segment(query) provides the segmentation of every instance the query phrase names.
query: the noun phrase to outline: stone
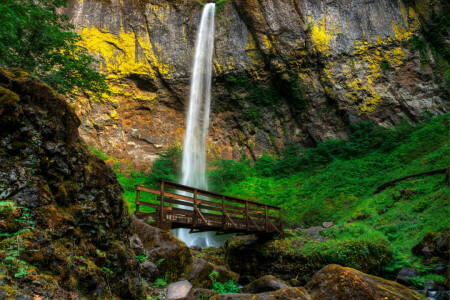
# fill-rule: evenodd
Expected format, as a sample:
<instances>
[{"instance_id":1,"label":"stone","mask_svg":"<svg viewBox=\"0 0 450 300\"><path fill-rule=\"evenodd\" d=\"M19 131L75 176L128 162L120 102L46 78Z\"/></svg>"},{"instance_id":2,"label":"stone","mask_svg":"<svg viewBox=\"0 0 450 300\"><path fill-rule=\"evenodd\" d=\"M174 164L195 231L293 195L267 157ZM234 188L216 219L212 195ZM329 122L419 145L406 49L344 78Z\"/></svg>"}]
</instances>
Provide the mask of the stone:
<instances>
[{"instance_id":1,"label":"stone","mask_svg":"<svg viewBox=\"0 0 450 300\"><path fill-rule=\"evenodd\" d=\"M322 226L325 228L331 227L334 226L334 222L323 222Z\"/></svg>"},{"instance_id":2,"label":"stone","mask_svg":"<svg viewBox=\"0 0 450 300\"><path fill-rule=\"evenodd\" d=\"M130 239L130 244L131 248L135 251L136 255L142 255L144 252L144 247L142 242L137 234L133 234Z\"/></svg>"},{"instance_id":3,"label":"stone","mask_svg":"<svg viewBox=\"0 0 450 300\"><path fill-rule=\"evenodd\" d=\"M438 257L448 261L449 257L449 235L446 233L428 233L419 243L412 248L413 254L426 258Z\"/></svg>"},{"instance_id":4,"label":"stone","mask_svg":"<svg viewBox=\"0 0 450 300\"><path fill-rule=\"evenodd\" d=\"M158 268L155 263L147 261L144 261L140 266L140 272L142 277L148 279L149 281L153 281L158 278L159 273Z\"/></svg>"},{"instance_id":5,"label":"stone","mask_svg":"<svg viewBox=\"0 0 450 300\"><path fill-rule=\"evenodd\" d=\"M397 282L406 286L412 286L412 282L409 279L409 278L418 276L418 273L416 269L414 268L403 267L399 272L396 279Z\"/></svg>"},{"instance_id":6,"label":"stone","mask_svg":"<svg viewBox=\"0 0 450 300\"><path fill-rule=\"evenodd\" d=\"M200 288L196 288L198 289L191 289L191 290L186 299L189 300L198 300L209 299L214 296L218 294L219 293L213 290L206 289Z\"/></svg>"},{"instance_id":7,"label":"stone","mask_svg":"<svg viewBox=\"0 0 450 300\"><path fill-rule=\"evenodd\" d=\"M192 254L186 244L174 236L171 235L167 232L155 227L150 226L143 221L132 216L129 228L131 234L135 234L139 237L148 256L148 260L154 262L161 261L158 267L159 271L163 273L168 273L167 281L175 281L186 272L193 260Z\"/></svg>"},{"instance_id":8,"label":"stone","mask_svg":"<svg viewBox=\"0 0 450 300\"><path fill-rule=\"evenodd\" d=\"M291 1L286 0L248 1L223 1L217 19L213 78L214 86L211 104L211 130L208 136L224 159L234 159L242 148L239 137L245 134L248 151L257 157L265 153L279 151L288 139L305 147L312 146L329 138L346 138L346 124L363 120L389 126L400 123L402 114L412 121L419 119L423 110L428 110L433 115L445 113L448 96L442 78L433 63L421 69L421 57L408 45L406 35L418 33L427 25L427 16L431 11L444 12L444 1L428 1L426 5L398 5L398 0L372 1L339 1L317 0ZM78 1L72 1L66 12L81 37L80 45L100 60L103 70L112 70L115 79L109 82L115 92L100 104L91 99L79 98L80 104L78 110L82 123L80 131L84 139L108 154L129 161L134 169L146 172L159 153L175 143L184 127L185 104L189 96L189 80L195 36L201 11L197 1L151 1L152 9L141 9L131 0L123 0L120 5L110 1ZM159 46L149 48L141 43L128 47L124 43L134 39L141 39ZM263 104L256 105L252 102L260 94L270 102L270 110ZM250 104L258 113L260 118L245 120ZM379 63L383 58L395 63L388 70L380 70ZM405 10L412 16L418 16L412 29L409 18L404 18ZM244 79L244 83L228 81L231 76ZM300 61L309 63L296 67L294 77L290 72ZM303 96L297 96L291 91L303 89ZM326 31L320 26L325 17L327 21ZM163 18L156 18L153 13L156 9ZM404 28L408 33L400 34L397 28ZM327 110L330 102L337 109ZM286 128L283 134L279 133L280 128ZM358 72L349 71L358 66ZM432 53L427 56L432 61Z\"/></svg>"},{"instance_id":9,"label":"stone","mask_svg":"<svg viewBox=\"0 0 450 300\"><path fill-rule=\"evenodd\" d=\"M195 245L188 247L193 250L200 251L203 249L198 245Z\"/></svg>"},{"instance_id":10,"label":"stone","mask_svg":"<svg viewBox=\"0 0 450 300\"><path fill-rule=\"evenodd\" d=\"M388 213L388 209L387 208L383 208L385 209L382 209L378 211L378 215L381 215L386 213L387 211Z\"/></svg>"},{"instance_id":11,"label":"stone","mask_svg":"<svg viewBox=\"0 0 450 300\"><path fill-rule=\"evenodd\" d=\"M182 300L186 299L192 288L192 283L191 285L189 281L185 280L177 282L176 282L169 285L167 291L166 299L169 300Z\"/></svg>"},{"instance_id":12,"label":"stone","mask_svg":"<svg viewBox=\"0 0 450 300\"><path fill-rule=\"evenodd\" d=\"M347 268L333 264L326 266L316 273L313 278L304 286L313 299L324 300L364 299L414 299L422 299L421 295L398 283L377 277L365 274L352 268Z\"/></svg>"},{"instance_id":13,"label":"stone","mask_svg":"<svg viewBox=\"0 0 450 300\"><path fill-rule=\"evenodd\" d=\"M194 258L193 263L189 266L186 278L188 280L192 283L194 287L199 288L204 288L209 286L211 282L210 275L213 271L217 274L215 280L221 282L225 282L230 281L237 282L239 278L238 274L227 269L219 266L215 266L203 259L199 258Z\"/></svg>"},{"instance_id":14,"label":"stone","mask_svg":"<svg viewBox=\"0 0 450 300\"><path fill-rule=\"evenodd\" d=\"M260 293L269 291L273 291L289 287L289 285L283 281L271 275L267 275L265 276L260 278L243 287L242 290L245 293Z\"/></svg>"},{"instance_id":15,"label":"stone","mask_svg":"<svg viewBox=\"0 0 450 300\"><path fill-rule=\"evenodd\" d=\"M311 298L308 293L304 288L296 287L289 287L281 289L275 291L268 292L256 294L244 293L236 293L222 294L214 296L209 300L248 300L268 300L275 299L284 300L289 299L306 300L310 300Z\"/></svg>"}]
</instances>

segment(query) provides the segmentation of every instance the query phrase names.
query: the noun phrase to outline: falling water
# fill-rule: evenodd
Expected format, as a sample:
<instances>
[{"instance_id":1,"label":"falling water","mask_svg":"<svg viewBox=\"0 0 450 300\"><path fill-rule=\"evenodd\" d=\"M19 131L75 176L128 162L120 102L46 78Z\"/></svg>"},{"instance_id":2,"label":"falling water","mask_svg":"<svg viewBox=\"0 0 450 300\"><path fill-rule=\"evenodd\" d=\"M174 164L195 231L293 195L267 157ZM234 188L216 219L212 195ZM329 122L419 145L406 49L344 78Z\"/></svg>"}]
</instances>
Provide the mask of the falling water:
<instances>
[{"instance_id":1,"label":"falling water","mask_svg":"<svg viewBox=\"0 0 450 300\"><path fill-rule=\"evenodd\" d=\"M210 102L211 96L211 86L212 60L214 41L214 27L215 5L213 2L205 5L202 13L200 25L198 30L190 91L190 97L187 118L187 124L183 150L182 167L182 176L181 183L185 185L192 186L201 189L207 189L206 168L206 141L209 125ZM213 246L219 246L223 241L223 239L218 239L214 232L193 233L189 235L189 229L176 229L173 233L182 240L189 246L194 245L198 245L202 247Z\"/></svg>"}]
</instances>

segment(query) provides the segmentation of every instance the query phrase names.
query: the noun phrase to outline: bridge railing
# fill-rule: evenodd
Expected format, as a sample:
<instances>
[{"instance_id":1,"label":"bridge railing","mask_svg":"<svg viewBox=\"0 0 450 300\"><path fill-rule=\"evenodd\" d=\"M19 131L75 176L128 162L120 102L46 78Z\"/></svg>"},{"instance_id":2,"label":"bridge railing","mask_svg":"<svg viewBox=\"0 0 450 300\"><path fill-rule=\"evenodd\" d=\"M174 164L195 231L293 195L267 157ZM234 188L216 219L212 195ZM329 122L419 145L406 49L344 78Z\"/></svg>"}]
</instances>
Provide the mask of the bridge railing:
<instances>
[{"instance_id":1,"label":"bridge railing","mask_svg":"<svg viewBox=\"0 0 450 300\"><path fill-rule=\"evenodd\" d=\"M245 232L250 233L254 232L277 233L282 233L282 213L280 207L260 203L228 196L167 181L161 179L159 190L145 187L140 185L136 186L137 190L136 205L136 214L140 214L140 206L150 207L154 209L149 215L156 218L159 227L163 228L166 222L171 222L171 228L190 228L196 231L204 231L213 230L227 232ZM140 193L145 192L157 195L157 199L159 203L152 203L142 200Z\"/></svg>"}]
</instances>

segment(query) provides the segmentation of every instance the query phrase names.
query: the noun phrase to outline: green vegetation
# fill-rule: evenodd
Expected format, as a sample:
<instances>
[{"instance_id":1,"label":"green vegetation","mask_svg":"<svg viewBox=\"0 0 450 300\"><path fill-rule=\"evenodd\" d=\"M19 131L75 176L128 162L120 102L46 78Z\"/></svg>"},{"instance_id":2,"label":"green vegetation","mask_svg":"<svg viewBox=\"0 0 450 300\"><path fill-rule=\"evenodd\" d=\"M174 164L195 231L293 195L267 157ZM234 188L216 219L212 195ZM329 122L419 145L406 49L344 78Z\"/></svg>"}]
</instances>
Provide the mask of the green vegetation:
<instances>
[{"instance_id":1,"label":"green vegetation","mask_svg":"<svg viewBox=\"0 0 450 300\"><path fill-rule=\"evenodd\" d=\"M234 280L230 280L224 283L219 282L217 279L219 277L219 273L216 271L212 271L209 275L209 277L212 282L212 284L211 289L218 292L219 294L232 293L237 293L239 290L237 286L233 281Z\"/></svg>"},{"instance_id":2,"label":"green vegetation","mask_svg":"<svg viewBox=\"0 0 450 300\"><path fill-rule=\"evenodd\" d=\"M95 154L99 155L103 160L112 165L117 175L118 180L124 189L124 198L131 212L135 212L136 185L143 185L149 187L157 188L159 179L163 179L173 181L177 181L178 172L181 156L181 151L179 147L172 147L160 154L153 164L152 169L147 173L134 171L130 166L126 171L122 171L119 167L119 161L115 158L107 155L91 147L90 151ZM156 201L156 197L147 193L141 193L142 200L151 202ZM141 211L146 211L151 208L143 207L142 206Z\"/></svg>"},{"instance_id":3,"label":"green vegetation","mask_svg":"<svg viewBox=\"0 0 450 300\"><path fill-rule=\"evenodd\" d=\"M77 45L80 38L76 33L72 32L73 26L67 23L68 17L57 12L68 4L68 0L3 0L0 4L0 65L21 68L38 77L62 94L69 95L79 92L90 92L97 96L110 92L105 81L105 77L97 72L91 65L95 60L83 49Z\"/></svg>"},{"instance_id":4,"label":"green vegetation","mask_svg":"<svg viewBox=\"0 0 450 300\"><path fill-rule=\"evenodd\" d=\"M392 271L413 262L411 248L416 244L430 231L440 232L449 230L449 188L445 183L445 174L418 177L399 182L376 195L371 194L377 187L388 181L409 175L448 167L449 161L448 151L449 147L450 114L429 119L422 123L415 125L405 122L389 130L370 122L361 122L350 125L348 129L349 140L338 140L332 139L319 143L317 147L304 150L289 142L279 157L264 155L253 162L244 157L239 161L220 160L213 162L209 175L212 188L216 191L246 199L277 205L281 205L286 226L293 227L318 225L325 221L332 221L338 224L343 224L347 221L362 216L357 222L377 230L369 240L374 240L376 236L385 238L392 246L392 259L385 269ZM327 255L340 262L345 257L328 252L352 242L344 238L338 238L336 244L323 243L311 248L311 253L317 250L323 255ZM383 208L387 211L378 214Z\"/></svg>"}]
</instances>

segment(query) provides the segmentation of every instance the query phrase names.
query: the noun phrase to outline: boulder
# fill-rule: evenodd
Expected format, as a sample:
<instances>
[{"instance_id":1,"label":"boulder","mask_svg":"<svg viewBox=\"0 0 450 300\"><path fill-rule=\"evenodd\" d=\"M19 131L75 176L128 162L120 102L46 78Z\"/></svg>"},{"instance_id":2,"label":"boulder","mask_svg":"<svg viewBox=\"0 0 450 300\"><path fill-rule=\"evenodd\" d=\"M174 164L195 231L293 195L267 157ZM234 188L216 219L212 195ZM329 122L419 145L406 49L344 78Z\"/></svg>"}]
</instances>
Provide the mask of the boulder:
<instances>
[{"instance_id":1,"label":"boulder","mask_svg":"<svg viewBox=\"0 0 450 300\"><path fill-rule=\"evenodd\" d=\"M142 242L138 236L137 234L133 234L131 238L130 239L130 244L131 248L135 251L136 255L142 255L144 251L144 248Z\"/></svg>"},{"instance_id":2,"label":"boulder","mask_svg":"<svg viewBox=\"0 0 450 300\"><path fill-rule=\"evenodd\" d=\"M418 272L417 271L415 268L411 268L405 267L401 269L397 276L396 280L397 282L407 286L411 286L412 284L412 283L409 279L409 278L418 276Z\"/></svg>"},{"instance_id":3,"label":"boulder","mask_svg":"<svg viewBox=\"0 0 450 300\"><path fill-rule=\"evenodd\" d=\"M449 235L446 233L428 233L417 245L412 248L412 251L415 255L427 258L438 257L448 260L449 254Z\"/></svg>"},{"instance_id":4,"label":"boulder","mask_svg":"<svg viewBox=\"0 0 450 300\"><path fill-rule=\"evenodd\" d=\"M288 299L307 300L311 299L307 292L304 288L291 287L287 287L279 290L256 294L233 293L227 294L222 294L214 296L209 300L271 300L276 299L283 300Z\"/></svg>"},{"instance_id":5,"label":"boulder","mask_svg":"<svg viewBox=\"0 0 450 300\"><path fill-rule=\"evenodd\" d=\"M146 261L142 263L140 267L140 273L142 277L147 279L150 281L151 281L155 280L158 276L159 272L157 267L155 263L147 261Z\"/></svg>"},{"instance_id":6,"label":"boulder","mask_svg":"<svg viewBox=\"0 0 450 300\"><path fill-rule=\"evenodd\" d=\"M187 297L192 289L192 285L189 281L185 280L174 283L173 283L168 286L166 298L168 300L182 300L187 299Z\"/></svg>"},{"instance_id":7,"label":"boulder","mask_svg":"<svg viewBox=\"0 0 450 300\"><path fill-rule=\"evenodd\" d=\"M267 275L263 277L256 280L245 286L242 290L243 292L248 293L259 293L271 291L275 291L281 289L289 287L285 282L271 275Z\"/></svg>"},{"instance_id":8,"label":"boulder","mask_svg":"<svg viewBox=\"0 0 450 300\"><path fill-rule=\"evenodd\" d=\"M200 288L197 289L192 289L188 295L186 299L189 300L190 300L209 299L214 296L218 294L218 292L212 290Z\"/></svg>"},{"instance_id":9,"label":"boulder","mask_svg":"<svg viewBox=\"0 0 450 300\"><path fill-rule=\"evenodd\" d=\"M221 282L226 282L230 280L237 282L240 275L227 269L219 266L215 266L203 259L199 258L194 258L193 263L189 266L187 276L186 274L186 279L190 281L196 288L203 288L208 287L211 283L210 275L214 270L216 274L215 280Z\"/></svg>"},{"instance_id":10,"label":"boulder","mask_svg":"<svg viewBox=\"0 0 450 300\"><path fill-rule=\"evenodd\" d=\"M334 222L323 222L322 226L325 228L328 228L334 226Z\"/></svg>"},{"instance_id":11,"label":"boulder","mask_svg":"<svg viewBox=\"0 0 450 300\"><path fill-rule=\"evenodd\" d=\"M343 299L359 299L363 300L378 299L422 299L422 296L416 292L398 283L377 277L365 274L352 268L347 268L332 264L325 267L315 274L311 280L304 286L313 299L325 300L330 299L336 300Z\"/></svg>"},{"instance_id":12,"label":"boulder","mask_svg":"<svg viewBox=\"0 0 450 300\"><path fill-rule=\"evenodd\" d=\"M158 270L169 275L167 281L175 281L185 273L192 262L193 258L189 249L186 244L177 238L171 235L167 232L155 227L153 227L138 219L133 216L130 225L130 230L131 234L136 234L142 242L144 248L148 256L148 260L154 263L159 260L163 259L159 265Z\"/></svg>"}]
</instances>

